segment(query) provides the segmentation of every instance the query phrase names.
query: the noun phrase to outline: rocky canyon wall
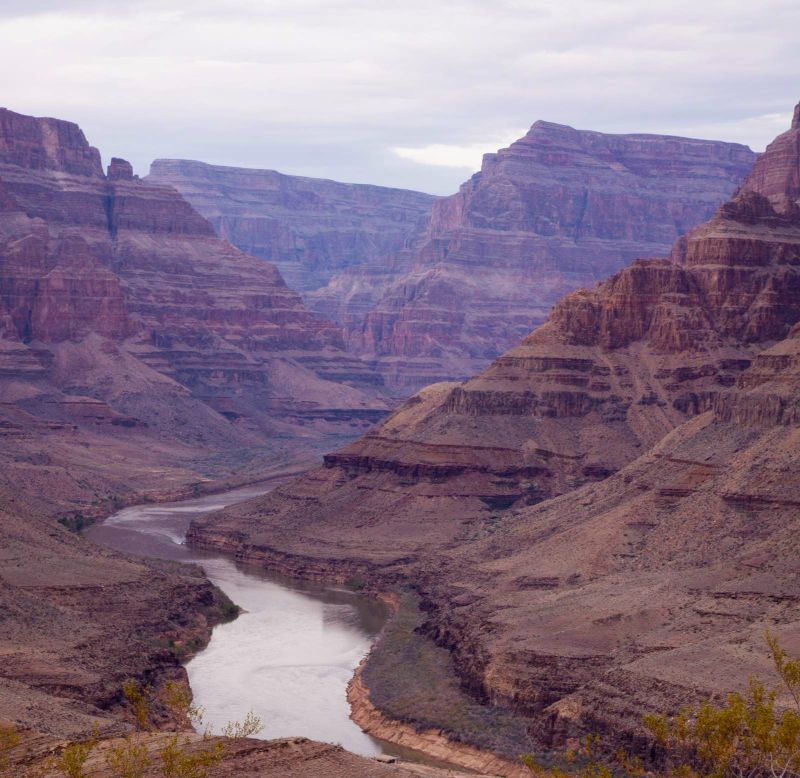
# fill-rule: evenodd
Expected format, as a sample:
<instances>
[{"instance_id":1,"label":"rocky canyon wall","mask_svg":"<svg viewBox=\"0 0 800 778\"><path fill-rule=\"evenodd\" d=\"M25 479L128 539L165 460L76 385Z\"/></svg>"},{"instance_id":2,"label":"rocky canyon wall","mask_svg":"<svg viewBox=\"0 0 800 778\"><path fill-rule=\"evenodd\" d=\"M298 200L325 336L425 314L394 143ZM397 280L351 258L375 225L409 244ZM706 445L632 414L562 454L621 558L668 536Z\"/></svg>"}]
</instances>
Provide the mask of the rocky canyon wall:
<instances>
[{"instance_id":1,"label":"rocky canyon wall","mask_svg":"<svg viewBox=\"0 0 800 778\"><path fill-rule=\"evenodd\" d=\"M190 160L159 159L152 163L148 180L173 186L212 223L218 234L244 251L275 264L291 288L300 291L311 309L341 324L352 319L359 320L376 301L389 282L408 269L408 249L424 231L436 197L414 191L286 175L274 171L218 166Z\"/></svg>"},{"instance_id":2,"label":"rocky canyon wall","mask_svg":"<svg viewBox=\"0 0 800 778\"><path fill-rule=\"evenodd\" d=\"M710 217L716 208L735 191L756 158L746 146L657 135L608 135L539 121L520 140L494 154L485 155L482 170L465 183L457 194L435 204L427 234L415 252L411 271L392 285L360 325L350 326L347 337L352 351L374 358L389 382L417 387L432 380L468 377L483 368L494 358L520 341L565 293L601 281L636 258L665 255L678 237Z\"/></svg>"},{"instance_id":3,"label":"rocky canyon wall","mask_svg":"<svg viewBox=\"0 0 800 778\"><path fill-rule=\"evenodd\" d=\"M131 501L185 497L201 492L215 479L254 480L300 459L307 462L368 426L386 412L379 381L363 362L343 351L342 330L310 312L273 265L247 255L216 236L212 226L171 187L140 181L126 161L114 158L104 174L99 153L70 121L24 116L0 109L0 588L0 718L62 734L89 734L94 723L116 726L108 711L120 706L120 685L129 676L148 681L180 670L179 644L205 640L222 613L218 594L198 572L126 558L100 549L67 529L104 516Z\"/></svg>"},{"instance_id":4,"label":"rocky canyon wall","mask_svg":"<svg viewBox=\"0 0 800 778\"><path fill-rule=\"evenodd\" d=\"M364 363L344 353L342 333L335 325L310 313L273 265L248 256L216 236L212 227L173 188L141 181L124 160L113 159L105 176L100 167L100 158L75 125L54 120L39 120L3 111L0 183L0 323L5 344L15 343L14 352L40 361L45 372L55 353L77 352L82 339L92 336L107 339L106 350L122 349L130 363L136 362L141 375L157 376L222 415L219 420L268 429L271 415L313 418L375 418L383 409L377 381ZM60 382L65 377L50 370L49 377Z\"/></svg>"},{"instance_id":5,"label":"rocky canyon wall","mask_svg":"<svg viewBox=\"0 0 800 778\"><path fill-rule=\"evenodd\" d=\"M156 160L148 178L174 185L213 223L219 234L248 252L275 262L311 308L342 324L349 350L367 359L396 394L403 396L433 381L468 377L523 338L564 293L599 282L638 257L666 255L677 238L709 218L740 184L756 157L748 148L734 144L652 135L609 135L538 121L527 135L507 148L485 156L482 169L449 198L432 198L418 193L280 175L276 172L222 167L181 160Z\"/></svg>"},{"instance_id":6,"label":"rocky canyon wall","mask_svg":"<svg viewBox=\"0 0 800 778\"><path fill-rule=\"evenodd\" d=\"M451 653L464 688L477 700L517 711L541 748L568 749L585 733L601 734L607 744L649 753L640 718L647 711L668 711L745 684L752 673L769 679L770 667L762 631L775 629L790 652L800 652L792 537L800 527L798 336L800 325L800 125L796 121L770 145L736 195L704 223L676 242L668 259L637 260L594 288L570 293L557 303L546 322L477 376L463 382L428 386L363 438L326 457L322 467L255 502L194 523L192 540L286 571L341 571L379 586L409 586L418 593L427 616L421 632Z\"/></svg>"}]
</instances>

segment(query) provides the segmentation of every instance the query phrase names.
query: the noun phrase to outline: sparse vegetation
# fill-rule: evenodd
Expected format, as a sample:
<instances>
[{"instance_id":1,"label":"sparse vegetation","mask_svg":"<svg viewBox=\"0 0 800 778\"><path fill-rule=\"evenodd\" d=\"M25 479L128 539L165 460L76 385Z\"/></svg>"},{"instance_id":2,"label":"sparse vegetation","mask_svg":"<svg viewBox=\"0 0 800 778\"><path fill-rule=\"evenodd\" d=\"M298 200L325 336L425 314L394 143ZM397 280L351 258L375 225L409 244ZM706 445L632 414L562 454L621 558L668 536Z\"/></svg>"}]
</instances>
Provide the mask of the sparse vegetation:
<instances>
[{"instance_id":1,"label":"sparse vegetation","mask_svg":"<svg viewBox=\"0 0 800 778\"><path fill-rule=\"evenodd\" d=\"M189 687L176 681L168 681L164 688L164 702L175 718L189 722L198 731L202 728L205 715L204 708L196 705L193 701Z\"/></svg>"},{"instance_id":2,"label":"sparse vegetation","mask_svg":"<svg viewBox=\"0 0 800 778\"><path fill-rule=\"evenodd\" d=\"M8 769L11 750L20 744L20 737L15 727L11 726L0 726L0 775Z\"/></svg>"},{"instance_id":3,"label":"sparse vegetation","mask_svg":"<svg viewBox=\"0 0 800 778\"><path fill-rule=\"evenodd\" d=\"M183 663L204 647L205 641L201 638L197 637L193 637L186 640L178 642L174 641L169 641L169 647L175 657L179 662Z\"/></svg>"},{"instance_id":4,"label":"sparse vegetation","mask_svg":"<svg viewBox=\"0 0 800 778\"><path fill-rule=\"evenodd\" d=\"M221 589L216 588L216 599L218 612L221 616L223 621L230 621L234 619L239 615L241 611L240 607L233 602Z\"/></svg>"},{"instance_id":5,"label":"sparse vegetation","mask_svg":"<svg viewBox=\"0 0 800 778\"><path fill-rule=\"evenodd\" d=\"M222 735L229 738L244 738L251 737L263 730L263 721L251 710L246 715L244 719L240 722L229 722L223 729Z\"/></svg>"},{"instance_id":6,"label":"sparse vegetation","mask_svg":"<svg viewBox=\"0 0 800 778\"><path fill-rule=\"evenodd\" d=\"M143 687L136 681L132 679L124 682L122 688L123 695L130 705L136 721L137 727L140 731L147 731L150 727L149 721L152 689L148 686Z\"/></svg>"},{"instance_id":7,"label":"sparse vegetation","mask_svg":"<svg viewBox=\"0 0 800 778\"><path fill-rule=\"evenodd\" d=\"M210 736L206 731L200 739L194 734L174 732L165 737L149 733L154 696L149 686L143 686L133 679L123 683L122 693L134 712L138 731L108 747L105 754L105 762L115 778L142 778L156 770L164 778L208 778L213 775L213 767L221 761L224 753L223 741L207 742ZM35 760L21 774L19 764L12 763L11 751L21 744L20 734L14 726L0 726L0 777L8 778L52 778L54 772L66 778L88 778L86 763L99 742L96 730L89 740L67 743L57 755ZM165 683L160 699L179 721L190 721L197 729L203 724L204 710L193 703L188 687L175 681ZM223 738L243 738L255 736L263 729L263 721L251 710L241 721L228 722L223 729Z\"/></svg>"},{"instance_id":8,"label":"sparse vegetation","mask_svg":"<svg viewBox=\"0 0 800 778\"><path fill-rule=\"evenodd\" d=\"M602 762L599 753L601 743L599 736L591 735L585 738L582 748L577 751L569 751L565 754L562 765L546 765L538 761L533 754L523 754L520 758L524 765L534 774L552 776L552 778L567 778L572 775L581 778L613 778L613 771ZM635 771L629 773L625 770L626 774L632 776L636 775ZM625 755L621 755L622 760Z\"/></svg>"},{"instance_id":9,"label":"sparse vegetation","mask_svg":"<svg viewBox=\"0 0 800 778\"><path fill-rule=\"evenodd\" d=\"M63 750L56 764L56 768L67 778L86 778L86 774L84 771L84 766L92 750L96 744L95 737L86 741L69 743Z\"/></svg>"},{"instance_id":10,"label":"sparse vegetation","mask_svg":"<svg viewBox=\"0 0 800 778\"><path fill-rule=\"evenodd\" d=\"M674 716L663 714L645 716L643 722L662 750L665 762L659 773L678 778L800 778L800 659L790 658L772 633L766 632L765 637L780 684L771 689L759 678L751 678L746 692L731 692L722 703L708 701L695 708L686 708ZM581 778L610 778L617 773L636 778L649 774L640 760L621 751L617 755L614 771L600 760L599 753L600 740L590 735L580 753L567 752L563 760L564 767L543 766L531 754L523 754L520 759L532 773L562 778L574 774ZM782 698L790 703L781 707L777 702Z\"/></svg>"},{"instance_id":11,"label":"sparse vegetation","mask_svg":"<svg viewBox=\"0 0 800 778\"><path fill-rule=\"evenodd\" d=\"M114 771L117 778L142 778L151 763L150 757L146 747L137 737L129 736L124 742L112 749L106 758L107 765Z\"/></svg>"},{"instance_id":12,"label":"sparse vegetation","mask_svg":"<svg viewBox=\"0 0 800 778\"><path fill-rule=\"evenodd\" d=\"M425 616L419 609L414 595L407 593L401 597L399 610L387 627L382 639L375 648L363 670L363 678L370 691L370 698L374 705L391 717L420 727L437 729L468 744L516 759L520 753L531 749L531 742L526 730L524 719L499 706L483 705L464 692L455 671L451 652L436 645L422 633Z\"/></svg>"},{"instance_id":13,"label":"sparse vegetation","mask_svg":"<svg viewBox=\"0 0 800 778\"><path fill-rule=\"evenodd\" d=\"M800 660L789 658L774 635L766 633L766 638L775 669L781 682L776 688L769 688L759 679L751 677L747 691L730 693L722 704L707 702L695 709L687 709L672 717L661 715L646 717L645 724L666 753L669 773L684 778L797 778L800 774ZM780 708L777 701L782 695L792 701L789 707Z\"/></svg>"},{"instance_id":14,"label":"sparse vegetation","mask_svg":"<svg viewBox=\"0 0 800 778\"><path fill-rule=\"evenodd\" d=\"M57 522L72 532L79 533L87 527L95 523L93 518L85 516L79 512L76 513L59 517Z\"/></svg>"},{"instance_id":15,"label":"sparse vegetation","mask_svg":"<svg viewBox=\"0 0 800 778\"><path fill-rule=\"evenodd\" d=\"M168 739L160 752L163 778L206 778L209 769L219 762L222 756L222 747L219 743L196 752L185 751L186 742L182 746L179 742L179 736L176 734Z\"/></svg>"}]
</instances>

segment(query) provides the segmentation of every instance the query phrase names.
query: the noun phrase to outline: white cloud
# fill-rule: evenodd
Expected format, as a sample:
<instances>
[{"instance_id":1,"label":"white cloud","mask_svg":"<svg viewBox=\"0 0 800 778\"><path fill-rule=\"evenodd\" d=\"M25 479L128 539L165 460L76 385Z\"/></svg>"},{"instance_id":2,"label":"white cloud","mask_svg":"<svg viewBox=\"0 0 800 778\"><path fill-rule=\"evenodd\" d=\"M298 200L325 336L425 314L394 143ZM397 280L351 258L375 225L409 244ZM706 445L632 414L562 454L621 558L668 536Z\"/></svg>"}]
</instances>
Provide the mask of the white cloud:
<instances>
[{"instance_id":1,"label":"white cloud","mask_svg":"<svg viewBox=\"0 0 800 778\"><path fill-rule=\"evenodd\" d=\"M480 169L482 158L485 153L506 147L526 133L527 129L517 129L479 142L459 145L455 144L431 144L413 147L398 146L390 148L397 156L419 164L457 168L473 172Z\"/></svg>"},{"instance_id":2,"label":"white cloud","mask_svg":"<svg viewBox=\"0 0 800 778\"><path fill-rule=\"evenodd\" d=\"M771 113L729 121L720 121L701 124L691 124L677 128L674 132L694 137L700 137L721 138L750 145L760 151L777 136L787 130L792 118L793 109L789 108L781 113Z\"/></svg>"},{"instance_id":3,"label":"white cloud","mask_svg":"<svg viewBox=\"0 0 800 778\"><path fill-rule=\"evenodd\" d=\"M75 119L106 155L128 156L141 173L155 156L186 156L214 162L278 168L291 172L414 187L444 193L455 189L467 170L477 168L482 153L509 143L505 128L528 127L538 118L610 132L668 132L737 140L761 149L798 101L800 5L796 0L763 0L759 4L719 0L453 0L384 0L231 0L223 4L210 0L1 0L0 5L0 70L7 74L1 100L15 111Z\"/></svg>"}]
</instances>

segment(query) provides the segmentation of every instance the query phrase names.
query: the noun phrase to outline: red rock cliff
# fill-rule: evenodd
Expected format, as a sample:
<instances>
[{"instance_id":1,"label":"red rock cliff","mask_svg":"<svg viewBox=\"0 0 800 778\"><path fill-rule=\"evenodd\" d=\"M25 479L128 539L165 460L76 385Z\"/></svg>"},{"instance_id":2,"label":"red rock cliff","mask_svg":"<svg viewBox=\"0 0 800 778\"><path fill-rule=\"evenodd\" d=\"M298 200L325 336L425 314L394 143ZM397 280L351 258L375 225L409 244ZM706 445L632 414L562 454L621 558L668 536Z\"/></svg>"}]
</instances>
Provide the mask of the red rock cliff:
<instances>
[{"instance_id":1,"label":"red rock cliff","mask_svg":"<svg viewBox=\"0 0 800 778\"><path fill-rule=\"evenodd\" d=\"M342 333L336 326L310 313L273 265L249 256L217 237L211 225L171 187L140 181L126 161L114 157L104 176L98 151L89 146L77 125L53 119L37 119L2 110L0 114L0 339L21 344L15 351L20 364L38 361L46 374L55 352L62 353L91 336L105 338L124 351L135 370L173 382L206 406L197 418L218 410L223 428L228 419L249 419L263 433L294 418L329 419L336 425L349 418L359 424L382 413L376 380L365 364L343 352ZM156 402L141 398L151 424L159 417ZM50 374L58 385L66 376ZM241 431L231 431L238 446Z\"/></svg>"},{"instance_id":2,"label":"red rock cliff","mask_svg":"<svg viewBox=\"0 0 800 778\"><path fill-rule=\"evenodd\" d=\"M350 348L376 359L390 382L417 386L430 380L467 376L485 366L491 359L520 340L564 293L606 277L637 257L666 254L677 237L708 218L742 181L756 157L749 149L733 144L648 135L611 135L577 130L548 122L536 122L526 136L499 153L486 155L481 172L464 184L458 194L435 203L427 237L415 253L411 272L392 285L363 323L348 327Z\"/></svg>"},{"instance_id":3,"label":"red rock cliff","mask_svg":"<svg viewBox=\"0 0 800 778\"><path fill-rule=\"evenodd\" d=\"M427 619L421 631L449 650L464 688L486 703L512 709L523 719L539 748L565 749L587 733L600 734L608 747L651 752L640 726L643 712L674 710L745 685L752 674L769 677L770 666L762 631L776 629L791 652L798 651L796 556L793 539L800 528L800 405L800 216L790 175L800 160L798 121L770 147L736 196L675 246L671 260L639 260L590 290L575 291L559 301L547 322L469 382L429 386L362 439L327 457L324 466L252 504L195 524L191 535L197 544L239 552L285 572L365 577L377 586L400 579L422 595Z\"/></svg>"}]
</instances>

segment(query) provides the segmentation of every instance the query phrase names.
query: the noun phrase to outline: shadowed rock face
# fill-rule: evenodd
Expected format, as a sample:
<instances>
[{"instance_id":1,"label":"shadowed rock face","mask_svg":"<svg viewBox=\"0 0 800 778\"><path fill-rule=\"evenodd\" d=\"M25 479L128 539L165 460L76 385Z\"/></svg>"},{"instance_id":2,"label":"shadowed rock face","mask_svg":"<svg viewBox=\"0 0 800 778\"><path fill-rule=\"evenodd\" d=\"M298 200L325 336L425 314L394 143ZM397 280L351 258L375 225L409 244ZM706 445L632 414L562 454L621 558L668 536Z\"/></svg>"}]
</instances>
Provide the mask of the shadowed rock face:
<instances>
[{"instance_id":1,"label":"shadowed rock face","mask_svg":"<svg viewBox=\"0 0 800 778\"><path fill-rule=\"evenodd\" d=\"M170 187L139 181L126 161L114 158L104 176L98 154L75 124L54 119L36 119L0 109L0 549L0 646L0 716L59 732L91 730L91 718L115 703L123 679L179 672L178 656L164 646L189 638L206 639L217 611L216 595L204 577L104 552L55 523L97 518L132 500L187 496L213 477L224 479L236 470L243 481L351 438L385 411L378 384L364 363L344 352L341 330L310 313L273 265L246 255L215 235L213 227Z\"/></svg>"},{"instance_id":2,"label":"shadowed rock face","mask_svg":"<svg viewBox=\"0 0 800 778\"><path fill-rule=\"evenodd\" d=\"M735 197L708 221L677 242L669 259L639 260L592 289L573 292L558 302L546 323L469 382L428 386L367 436L326 458L324 467L220 518L196 521L191 534L196 543L235 551L283 570L364 576L412 583L424 597L429 637L452 651L464 685L482 700L512 707L525 717L542 746L562 748L581 733L599 732L611 743L642 747L640 717L645 710L666 710L746 682L749 673L770 673L761 639L765 627L777 628L790 651L800 651L792 538L800 527L800 406L800 330L800 194L792 175L800 161L798 122L767 149Z\"/></svg>"},{"instance_id":3,"label":"shadowed rock face","mask_svg":"<svg viewBox=\"0 0 800 778\"><path fill-rule=\"evenodd\" d=\"M311 309L340 323L362 316L376 302L386 285L409 267L406 248L423 233L436 197L413 191L285 175L274 171L215 166L193 160L154 160L148 180L173 186L213 224L218 234L246 252L275 264L291 287L300 291Z\"/></svg>"},{"instance_id":4,"label":"shadowed rock face","mask_svg":"<svg viewBox=\"0 0 800 778\"><path fill-rule=\"evenodd\" d=\"M218 233L249 253L275 262L293 287L301 290L309 307L344 325L349 350L370 360L397 394L405 395L433 381L463 377L476 372L525 336L563 294L607 277L637 257L666 254L677 237L708 218L742 181L756 157L748 148L734 144L647 135L606 135L538 121L526 136L500 152L485 156L482 170L451 197L438 199L412 192L281 175L273 171L228 168L181 160L156 160L148 179L173 184L211 221Z\"/></svg>"},{"instance_id":5,"label":"shadowed rock face","mask_svg":"<svg viewBox=\"0 0 800 778\"><path fill-rule=\"evenodd\" d=\"M547 122L536 122L527 135L506 149L485 156L481 171L464 184L456 195L436 202L427 235L414 254L412 270L393 285L361 324L347 328L351 350L376 358L388 381L417 388L428 381L472 375L526 335L533 324L543 321L553 303L569 291L602 280L638 257L664 255L679 236L708 218L742 181L756 157L748 148L733 144L649 135L611 135L578 130Z\"/></svg>"}]
</instances>

